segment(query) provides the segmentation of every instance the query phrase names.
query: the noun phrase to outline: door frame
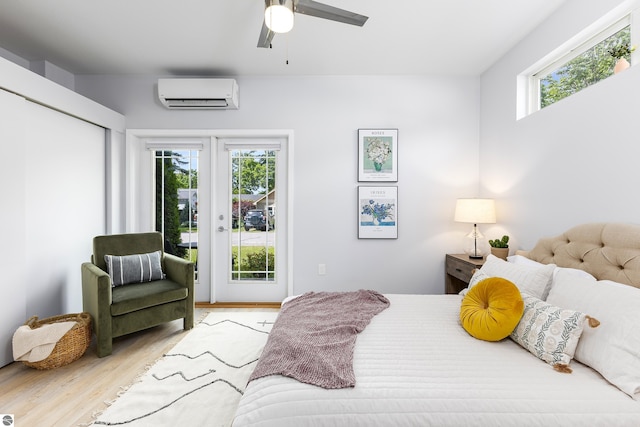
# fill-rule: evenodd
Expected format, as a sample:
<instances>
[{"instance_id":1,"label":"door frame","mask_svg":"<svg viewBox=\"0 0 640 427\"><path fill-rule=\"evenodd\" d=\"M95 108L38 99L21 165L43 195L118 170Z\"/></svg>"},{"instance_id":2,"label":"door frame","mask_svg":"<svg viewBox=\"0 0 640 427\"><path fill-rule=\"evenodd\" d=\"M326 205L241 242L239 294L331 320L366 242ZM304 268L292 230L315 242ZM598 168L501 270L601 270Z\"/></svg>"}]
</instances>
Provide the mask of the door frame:
<instances>
[{"instance_id":1,"label":"door frame","mask_svg":"<svg viewBox=\"0 0 640 427\"><path fill-rule=\"evenodd\" d=\"M293 168L294 148L294 132L290 129L127 129L126 134L125 183L124 206L125 228L127 232L149 231L149 225L140 220L141 209L146 209L146 203L141 202L141 196L147 192L151 177L144 174L145 167L140 163L148 153L144 146L144 140L150 139L205 138L210 141L211 167L209 172L212 183L215 179L214 169L217 152L215 144L218 139L231 138L281 138L287 140L287 154L285 158L287 174L287 216L288 220L286 224L287 235L286 239L287 251L286 267L287 287L287 296L293 295L293 227L294 221L293 210L294 172ZM211 273L209 286L200 286L200 292L196 292L196 302L215 302L215 284L213 280L215 274ZM213 241L216 232L213 226L214 222L212 216L210 222L211 226L207 234L211 245L207 261L212 267L213 263ZM216 212L215 197L210 197L210 213Z\"/></svg>"}]
</instances>

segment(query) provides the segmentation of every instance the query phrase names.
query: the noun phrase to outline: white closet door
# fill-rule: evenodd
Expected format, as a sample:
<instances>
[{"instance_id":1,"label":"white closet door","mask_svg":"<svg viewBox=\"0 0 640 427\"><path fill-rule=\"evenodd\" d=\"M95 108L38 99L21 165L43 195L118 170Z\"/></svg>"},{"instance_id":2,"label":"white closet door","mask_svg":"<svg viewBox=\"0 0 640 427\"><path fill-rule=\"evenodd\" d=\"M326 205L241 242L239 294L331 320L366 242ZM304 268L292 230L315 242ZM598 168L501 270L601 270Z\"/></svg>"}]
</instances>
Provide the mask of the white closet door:
<instances>
[{"instance_id":1,"label":"white closet door","mask_svg":"<svg viewBox=\"0 0 640 427\"><path fill-rule=\"evenodd\" d=\"M106 229L105 129L32 102L27 102L26 111L27 115L25 131L26 151L26 232L27 314L43 317L82 311L82 296L80 266L82 262L89 260L92 252L92 240L95 235L104 234Z\"/></svg>"},{"instance_id":2,"label":"white closet door","mask_svg":"<svg viewBox=\"0 0 640 427\"><path fill-rule=\"evenodd\" d=\"M0 300L2 304L0 311L0 367L13 362L12 349L12 339L14 331L26 321L26 267L25 252L26 244L24 235L26 222L24 213L25 199L25 187L24 172L26 165L23 118L26 101L23 98L0 89L0 149L4 159L0 168L0 193L2 197L0 216L3 243L0 247Z\"/></svg>"}]
</instances>

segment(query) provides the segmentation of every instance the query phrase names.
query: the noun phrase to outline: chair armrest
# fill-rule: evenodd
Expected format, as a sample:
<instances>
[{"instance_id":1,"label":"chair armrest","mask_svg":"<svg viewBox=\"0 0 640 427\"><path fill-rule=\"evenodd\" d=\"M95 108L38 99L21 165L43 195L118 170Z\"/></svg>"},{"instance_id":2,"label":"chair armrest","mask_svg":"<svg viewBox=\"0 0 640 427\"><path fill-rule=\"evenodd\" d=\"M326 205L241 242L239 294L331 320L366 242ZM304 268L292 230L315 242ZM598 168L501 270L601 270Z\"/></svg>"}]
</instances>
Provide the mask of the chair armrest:
<instances>
[{"instance_id":1,"label":"chair armrest","mask_svg":"<svg viewBox=\"0 0 640 427\"><path fill-rule=\"evenodd\" d=\"M186 313L184 319L184 329L187 330L193 328L194 324L194 304L195 300L194 285L195 264L194 263L170 254L165 253L163 258L166 277L171 280L187 288L186 309Z\"/></svg>"},{"instance_id":2,"label":"chair armrest","mask_svg":"<svg viewBox=\"0 0 640 427\"><path fill-rule=\"evenodd\" d=\"M89 261L81 264L82 278L83 302L87 302L91 305L95 302L100 301L104 301L108 307L112 300L112 290L110 277L107 273Z\"/></svg>"},{"instance_id":3,"label":"chair armrest","mask_svg":"<svg viewBox=\"0 0 640 427\"><path fill-rule=\"evenodd\" d=\"M170 254L165 253L163 258L165 271L167 278L189 289L189 293L193 295L194 283L194 271L195 265L194 263Z\"/></svg>"},{"instance_id":4,"label":"chair armrest","mask_svg":"<svg viewBox=\"0 0 640 427\"><path fill-rule=\"evenodd\" d=\"M112 301L112 290L110 277L107 273L95 265L89 262L84 262L81 266L83 310L91 314L95 331L108 330L110 336L111 326L110 306Z\"/></svg>"}]
</instances>

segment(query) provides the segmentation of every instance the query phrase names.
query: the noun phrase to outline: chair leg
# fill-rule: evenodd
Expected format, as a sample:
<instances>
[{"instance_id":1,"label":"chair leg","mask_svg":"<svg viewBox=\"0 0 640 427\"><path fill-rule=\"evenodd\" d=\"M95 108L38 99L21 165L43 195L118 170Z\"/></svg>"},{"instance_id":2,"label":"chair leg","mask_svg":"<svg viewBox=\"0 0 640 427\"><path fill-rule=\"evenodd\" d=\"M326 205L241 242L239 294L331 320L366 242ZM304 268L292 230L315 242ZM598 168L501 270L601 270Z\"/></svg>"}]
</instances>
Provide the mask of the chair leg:
<instances>
[{"instance_id":1,"label":"chair leg","mask_svg":"<svg viewBox=\"0 0 640 427\"><path fill-rule=\"evenodd\" d=\"M97 349L96 349L98 357L101 358L112 354L112 337L97 336L96 338L97 345Z\"/></svg>"},{"instance_id":2,"label":"chair leg","mask_svg":"<svg viewBox=\"0 0 640 427\"><path fill-rule=\"evenodd\" d=\"M189 330L193 328L194 324L193 316L191 316L191 317L187 315L184 319L183 326L184 330Z\"/></svg>"},{"instance_id":3,"label":"chair leg","mask_svg":"<svg viewBox=\"0 0 640 427\"><path fill-rule=\"evenodd\" d=\"M184 318L184 324L183 322L184 330L188 330L193 328L194 326L194 315L195 307L192 298L187 298L186 303L186 314Z\"/></svg>"}]
</instances>

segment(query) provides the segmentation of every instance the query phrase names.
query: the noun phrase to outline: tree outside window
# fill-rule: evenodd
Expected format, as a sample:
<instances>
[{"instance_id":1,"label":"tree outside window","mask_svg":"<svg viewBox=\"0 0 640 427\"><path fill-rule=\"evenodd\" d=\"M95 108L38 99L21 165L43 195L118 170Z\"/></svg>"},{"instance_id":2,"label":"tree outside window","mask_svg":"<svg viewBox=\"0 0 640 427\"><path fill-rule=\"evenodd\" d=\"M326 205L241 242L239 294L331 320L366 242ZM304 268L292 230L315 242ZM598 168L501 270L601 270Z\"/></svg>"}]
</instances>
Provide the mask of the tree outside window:
<instances>
[{"instance_id":1,"label":"tree outside window","mask_svg":"<svg viewBox=\"0 0 640 427\"><path fill-rule=\"evenodd\" d=\"M185 258L188 251L182 244L190 242L197 232L197 190L198 186L197 175L197 151L179 150L159 150L155 152L156 170L155 185L156 195L155 218L156 230L162 232L165 240L165 251L171 254ZM184 238L185 233L188 237L186 242ZM179 194L183 194L183 200Z\"/></svg>"},{"instance_id":2,"label":"tree outside window","mask_svg":"<svg viewBox=\"0 0 640 427\"><path fill-rule=\"evenodd\" d=\"M611 76L615 65L616 59L610 52L622 46L629 47L631 31L629 25L603 40L579 55L561 65L553 71L548 73L539 79L540 108L543 108L596 83ZM623 57L630 61L630 48Z\"/></svg>"}]
</instances>

